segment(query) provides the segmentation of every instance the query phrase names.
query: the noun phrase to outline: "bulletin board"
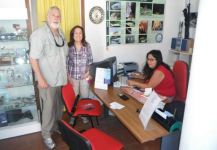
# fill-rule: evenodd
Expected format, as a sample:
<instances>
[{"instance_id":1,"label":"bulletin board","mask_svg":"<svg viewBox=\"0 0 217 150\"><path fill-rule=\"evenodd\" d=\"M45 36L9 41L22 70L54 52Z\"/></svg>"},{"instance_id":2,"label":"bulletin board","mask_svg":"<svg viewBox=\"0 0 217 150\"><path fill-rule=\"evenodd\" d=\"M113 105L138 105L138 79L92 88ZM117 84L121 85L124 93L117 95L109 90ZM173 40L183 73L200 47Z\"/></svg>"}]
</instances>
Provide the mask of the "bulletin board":
<instances>
[{"instance_id":1,"label":"bulletin board","mask_svg":"<svg viewBox=\"0 0 217 150\"><path fill-rule=\"evenodd\" d=\"M107 0L106 3L106 42L107 46L114 45L124 44L153 43L161 43L163 40L164 13L165 9L165 0Z\"/></svg>"}]
</instances>

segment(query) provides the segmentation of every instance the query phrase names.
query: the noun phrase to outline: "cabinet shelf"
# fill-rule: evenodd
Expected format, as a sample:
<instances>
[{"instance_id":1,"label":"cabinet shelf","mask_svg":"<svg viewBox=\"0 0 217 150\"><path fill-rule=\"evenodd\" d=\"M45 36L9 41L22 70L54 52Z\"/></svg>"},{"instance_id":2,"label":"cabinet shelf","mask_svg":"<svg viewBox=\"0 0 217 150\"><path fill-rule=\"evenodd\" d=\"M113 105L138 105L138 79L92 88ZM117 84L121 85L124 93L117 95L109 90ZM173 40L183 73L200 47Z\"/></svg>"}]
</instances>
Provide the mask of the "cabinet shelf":
<instances>
[{"instance_id":1,"label":"cabinet shelf","mask_svg":"<svg viewBox=\"0 0 217 150\"><path fill-rule=\"evenodd\" d=\"M29 40L0 40L0 42L27 42Z\"/></svg>"},{"instance_id":2,"label":"cabinet shelf","mask_svg":"<svg viewBox=\"0 0 217 150\"><path fill-rule=\"evenodd\" d=\"M177 54L187 55L191 56L192 54L192 52L190 51L180 51L172 49L170 51Z\"/></svg>"},{"instance_id":3,"label":"cabinet shelf","mask_svg":"<svg viewBox=\"0 0 217 150\"><path fill-rule=\"evenodd\" d=\"M12 85L11 83L11 85L7 85L3 87L4 86L0 86L0 89L8 89L17 88L25 86L33 86L32 80L31 82L27 83L16 84Z\"/></svg>"}]
</instances>

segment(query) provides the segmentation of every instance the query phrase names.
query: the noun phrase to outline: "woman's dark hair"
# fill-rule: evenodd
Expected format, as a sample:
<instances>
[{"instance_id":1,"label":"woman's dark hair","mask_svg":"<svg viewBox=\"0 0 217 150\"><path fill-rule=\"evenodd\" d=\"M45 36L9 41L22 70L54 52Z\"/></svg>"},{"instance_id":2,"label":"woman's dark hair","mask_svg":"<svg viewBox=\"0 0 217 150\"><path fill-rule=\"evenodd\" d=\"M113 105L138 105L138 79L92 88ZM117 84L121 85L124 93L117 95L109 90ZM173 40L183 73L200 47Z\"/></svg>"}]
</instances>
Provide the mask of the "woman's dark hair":
<instances>
[{"instance_id":1,"label":"woman's dark hair","mask_svg":"<svg viewBox=\"0 0 217 150\"><path fill-rule=\"evenodd\" d=\"M167 66L167 64L163 62L163 59L162 54L160 50L151 50L151 51L147 53L146 58L146 63L143 69L143 73L145 77L145 81L149 80L151 77L154 71L158 66L162 65L166 68L171 71L172 74L172 72L170 68L168 64ZM155 67L156 68L150 68L147 62L148 58L148 57L150 54L156 59L157 63Z\"/></svg>"},{"instance_id":2,"label":"woman's dark hair","mask_svg":"<svg viewBox=\"0 0 217 150\"><path fill-rule=\"evenodd\" d=\"M79 28L80 30L81 28L82 33L82 37L83 37L81 42L83 46L86 46L87 43L85 37L85 33L84 28L78 25L77 25L73 27L70 32L70 41L68 43L69 48L70 47L74 45L75 40L74 39L74 35L75 29Z\"/></svg>"}]
</instances>

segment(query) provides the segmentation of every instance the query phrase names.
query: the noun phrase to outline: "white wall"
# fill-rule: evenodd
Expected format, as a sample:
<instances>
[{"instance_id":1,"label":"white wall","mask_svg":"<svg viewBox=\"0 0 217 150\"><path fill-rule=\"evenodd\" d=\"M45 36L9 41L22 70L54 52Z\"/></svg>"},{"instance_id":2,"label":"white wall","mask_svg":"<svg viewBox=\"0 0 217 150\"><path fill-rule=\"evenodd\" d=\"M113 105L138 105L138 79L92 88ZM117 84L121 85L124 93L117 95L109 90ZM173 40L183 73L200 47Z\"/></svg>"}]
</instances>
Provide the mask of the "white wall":
<instances>
[{"instance_id":1,"label":"white wall","mask_svg":"<svg viewBox=\"0 0 217 150\"><path fill-rule=\"evenodd\" d=\"M26 8L25 3L25 1L23 0L16 0L16 2L13 0L0 0L0 20L8 20L12 19L10 20L21 19L26 19L28 18L27 14L27 10L23 8Z\"/></svg>"},{"instance_id":2,"label":"white wall","mask_svg":"<svg viewBox=\"0 0 217 150\"><path fill-rule=\"evenodd\" d=\"M195 40L194 51L191 68L191 74L189 82L189 86L188 95L186 103L185 113L182 132L180 146L180 150L217 150L217 99L216 93L217 73L216 69L217 59L216 60L217 51L216 38L213 36L217 35L217 31L214 26L209 25L217 25L216 14L212 12L216 9L216 2L212 0L200 0L198 21L197 24L197 28Z\"/></svg>"},{"instance_id":3,"label":"white wall","mask_svg":"<svg viewBox=\"0 0 217 150\"><path fill-rule=\"evenodd\" d=\"M25 0L0 0L0 7L3 8L25 8Z\"/></svg>"},{"instance_id":4,"label":"white wall","mask_svg":"<svg viewBox=\"0 0 217 150\"><path fill-rule=\"evenodd\" d=\"M168 59L168 51L170 48L171 43L171 39L172 37L176 37L178 33L178 26L180 19L182 15L182 11L184 7L184 1L182 0L177 1L171 0L166 0L165 12L164 29L164 38L162 43L142 44L135 44L119 45L115 45L107 47L106 46L106 22L104 18L104 21L100 24L93 24L89 19L89 13L90 9L94 6L101 6L104 10L105 12L106 8L106 1L104 0L89 0L85 1L85 26L87 41L91 43L93 53L94 61L98 61L110 56L117 56L119 62L133 61L138 62L139 66L140 64L140 70L143 65L144 65L146 53L152 49L161 49L164 57L164 60L167 61Z\"/></svg>"}]
</instances>

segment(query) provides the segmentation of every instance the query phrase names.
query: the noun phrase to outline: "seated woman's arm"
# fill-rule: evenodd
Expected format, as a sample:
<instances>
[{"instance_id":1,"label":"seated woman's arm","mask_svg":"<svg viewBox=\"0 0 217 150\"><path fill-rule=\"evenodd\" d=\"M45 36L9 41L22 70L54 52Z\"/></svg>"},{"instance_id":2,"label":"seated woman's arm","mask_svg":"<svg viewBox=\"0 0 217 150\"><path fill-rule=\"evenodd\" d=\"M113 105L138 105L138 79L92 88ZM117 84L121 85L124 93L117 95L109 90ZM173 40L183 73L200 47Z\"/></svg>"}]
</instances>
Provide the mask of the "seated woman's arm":
<instances>
[{"instance_id":1,"label":"seated woman's arm","mask_svg":"<svg viewBox=\"0 0 217 150\"><path fill-rule=\"evenodd\" d=\"M160 71L156 70L153 74L150 80L148 81L150 82L144 83L138 81L132 80L128 80L128 85L133 86L135 86L141 88L153 88L157 86L164 78L164 74Z\"/></svg>"}]
</instances>

